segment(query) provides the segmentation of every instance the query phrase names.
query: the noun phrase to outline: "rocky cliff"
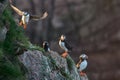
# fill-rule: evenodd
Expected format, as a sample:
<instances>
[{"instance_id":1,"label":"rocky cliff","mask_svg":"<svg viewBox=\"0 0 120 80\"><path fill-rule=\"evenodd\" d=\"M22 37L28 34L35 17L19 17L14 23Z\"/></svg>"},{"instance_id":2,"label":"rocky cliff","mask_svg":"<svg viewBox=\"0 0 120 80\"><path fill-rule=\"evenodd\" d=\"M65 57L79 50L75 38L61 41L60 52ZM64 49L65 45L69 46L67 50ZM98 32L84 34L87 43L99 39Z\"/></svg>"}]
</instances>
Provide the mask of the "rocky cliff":
<instances>
[{"instance_id":1,"label":"rocky cliff","mask_svg":"<svg viewBox=\"0 0 120 80\"><path fill-rule=\"evenodd\" d=\"M27 51L23 54L19 56L19 60L24 64L28 71L27 75L26 73L27 79L28 80L87 80L89 79L85 76L83 77L79 76L79 74L76 67L75 68L75 64L74 62L69 55L67 58L65 58L61 57L57 52L52 51L43 53L43 52L35 50L33 51L28 50L30 51Z\"/></svg>"},{"instance_id":2,"label":"rocky cliff","mask_svg":"<svg viewBox=\"0 0 120 80\"><path fill-rule=\"evenodd\" d=\"M58 53L53 51L49 52L44 52L44 51L41 47L31 44L29 40L26 37L22 28L23 27L19 27L14 20L12 14L11 16L11 11L10 11L8 2L3 0L1 4L0 2L0 6L2 6L0 9L0 34L1 32L0 37L0 80L88 80L88 78L79 76L79 74L76 69L74 61L72 60L70 56L69 56L66 58L62 58ZM2 8L3 7L5 8Z\"/></svg>"}]
</instances>

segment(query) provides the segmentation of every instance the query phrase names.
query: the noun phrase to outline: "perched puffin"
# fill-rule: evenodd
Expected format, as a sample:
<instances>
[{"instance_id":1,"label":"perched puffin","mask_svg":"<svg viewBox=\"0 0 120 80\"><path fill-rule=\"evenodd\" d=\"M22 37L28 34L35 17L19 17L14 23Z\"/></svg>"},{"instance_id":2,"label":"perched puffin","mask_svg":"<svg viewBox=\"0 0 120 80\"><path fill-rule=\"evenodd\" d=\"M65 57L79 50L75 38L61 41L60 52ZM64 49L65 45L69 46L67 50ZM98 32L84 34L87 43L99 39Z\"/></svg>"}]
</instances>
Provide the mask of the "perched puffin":
<instances>
[{"instance_id":1,"label":"perched puffin","mask_svg":"<svg viewBox=\"0 0 120 80\"><path fill-rule=\"evenodd\" d=\"M79 71L81 76L84 76L86 74L83 72L84 68L85 70L88 64L87 60L88 58L89 57L85 54L81 54L79 58L80 59L76 66L78 70Z\"/></svg>"},{"instance_id":2,"label":"perched puffin","mask_svg":"<svg viewBox=\"0 0 120 80\"><path fill-rule=\"evenodd\" d=\"M59 42L59 46L65 51L62 55L64 57L65 57L69 54L67 53L72 50L72 47L67 43L65 35L61 35Z\"/></svg>"},{"instance_id":3,"label":"perched puffin","mask_svg":"<svg viewBox=\"0 0 120 80\"><path fill-rule=\"evenodd\" d=\"M11 4L10 5L15 12L19 15L22 16L22 17L19 23L21 27L22 26L23 26L25 30L27 27L27 25L30 20L40 20L45 19L48 15L48 13L46 12L41 16L32 15L27 12L23 11L20 10Z\"/></svg>"},{"instance_id":4,"label":"perched puffin","mask_svg":"<svg viewBox=\"0 0 120 80\"><path fill-rule=\"evenodd\" d=\"M43 42L43 47L46 52L49 51L50 51L49 45L50 44L46 41Z\"/></svg>"}]
</instances>

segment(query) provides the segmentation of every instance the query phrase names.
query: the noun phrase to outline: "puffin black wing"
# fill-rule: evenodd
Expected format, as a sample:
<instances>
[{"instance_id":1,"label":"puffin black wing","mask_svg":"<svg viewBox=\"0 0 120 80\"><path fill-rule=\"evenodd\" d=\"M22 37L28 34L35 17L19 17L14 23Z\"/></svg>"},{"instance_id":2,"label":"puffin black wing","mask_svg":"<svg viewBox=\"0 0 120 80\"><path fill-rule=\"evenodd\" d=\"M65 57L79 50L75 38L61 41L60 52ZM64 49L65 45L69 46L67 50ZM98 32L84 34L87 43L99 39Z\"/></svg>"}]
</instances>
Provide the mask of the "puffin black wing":
<instances>
[{"instance_id":1,"label":"puffin black wing","mask_svg":"<svg viewBox=\"0 0 120 80\"><path fill-rule=\"evenodd\" d=\"M64 43L65 41L65 45L68 50L72 51L72 48L70 44L65 40Z\"/></svg>"},{"instance_id":2,"label":"puffin black wing","mask_svg":"<svg viewBox=\"0 0 120 80\"><path fill-rule=\"evenodd\" d=\"M48 15L48 13L46 12L42 15L30 15L30 19L33 20L40 20L45 19Z\"/></svg>"},{"instance_id":3,"label":"puffin black wing","mask_svg":"<svg viewBox=\"0 0 120 80\"><path fill-rule=\"evenodd\" d=\"M49 45L50 44L46 41L43 42L43 47L45 51L50 51Z\"/></svg>"}]
</instances>

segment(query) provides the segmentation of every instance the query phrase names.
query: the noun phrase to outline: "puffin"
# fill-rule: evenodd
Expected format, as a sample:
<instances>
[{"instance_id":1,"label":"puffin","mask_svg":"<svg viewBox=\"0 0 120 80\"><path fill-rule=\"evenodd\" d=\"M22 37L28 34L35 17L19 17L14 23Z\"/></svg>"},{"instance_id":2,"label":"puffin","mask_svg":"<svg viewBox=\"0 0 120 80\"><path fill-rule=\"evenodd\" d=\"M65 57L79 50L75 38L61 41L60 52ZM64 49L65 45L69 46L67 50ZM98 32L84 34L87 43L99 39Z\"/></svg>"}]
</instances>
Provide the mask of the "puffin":
<instances>
[{"instance_id":1,"label":"puffin","mask_svg":"<svg viewBox=\"0 0 120 80\"><path fill-rule=\"evenodd\" d=\"M77 68L80 73L81 76L85 76L87 74L82 71L84 70L87 68L88 62L87 63L88 56L85 54L81 54L79 57L79 61L76 65Z\"/></svg>"},{"instance_id":2,"label":"puffin","mask_svg":"<svg viewBox=\"0 0 120 80\"><path fill-rule=\"evenodd\" d=\"M43 48L45 51L46 52L50 52L49 43L46 41L44 41L43 44Z\"/></svg>"},{"instance_id":3,"label":"puffin","mask_svg":"<svg viewBox=\"0 0 120 80\"><path fill-rule=\"evenodd\" d=\"M11 4L10 3L11 8L20 16L21 16L21 19L19 23L20 26L24 26L23 27L25 30L27 28L27 24L28 24L30 20L40 20L45 19L48 15L47 11L46 13L45 11L42 16L29 14L28 12L24 11L22 11L16 7Z\"/></svg>"},{"instance_id":4,"label":"puffin","mask_svg":"<svg viewBox=\"0 0 120 80\"><path fill-rule=\"evenodd\" d=\"M64 50L64 54L63 52L62 57L67 57L68 53L68 52L72 51L72 47L70 46L66 40L66 36L65 35L61 35L59 42L59 46L62 47L60 48Z\"/></svg>"}]
</instances>

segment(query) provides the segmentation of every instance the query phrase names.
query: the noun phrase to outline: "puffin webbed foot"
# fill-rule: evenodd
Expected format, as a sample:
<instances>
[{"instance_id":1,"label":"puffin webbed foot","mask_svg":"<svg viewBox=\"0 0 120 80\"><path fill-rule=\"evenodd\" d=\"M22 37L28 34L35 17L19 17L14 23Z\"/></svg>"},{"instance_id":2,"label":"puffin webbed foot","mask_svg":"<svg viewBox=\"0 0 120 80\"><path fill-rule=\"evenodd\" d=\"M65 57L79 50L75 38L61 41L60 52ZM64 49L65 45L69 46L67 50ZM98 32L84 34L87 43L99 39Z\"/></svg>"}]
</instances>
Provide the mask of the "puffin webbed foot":
<instances>
[{"instance_id":1,"label":"puffin webbed foot","mask_svg":"<svg viewBox=\"0 0 120 80\"><path fill-rule=\"evenodd\" d=\"M80 71L80 76L85 76L86 74L87 73L81 72Z\"/></svg>"},{"instance_id":2,"label":"puffin webbed foot","mask_svg":"<svg viewBox=\"0 0 120 80\"><path fill-rule=\"evenodd\" d=\"M64 52L61 56L65 58L69 55L68 54L67 52Z\"/></svg>"}]
</instances>

